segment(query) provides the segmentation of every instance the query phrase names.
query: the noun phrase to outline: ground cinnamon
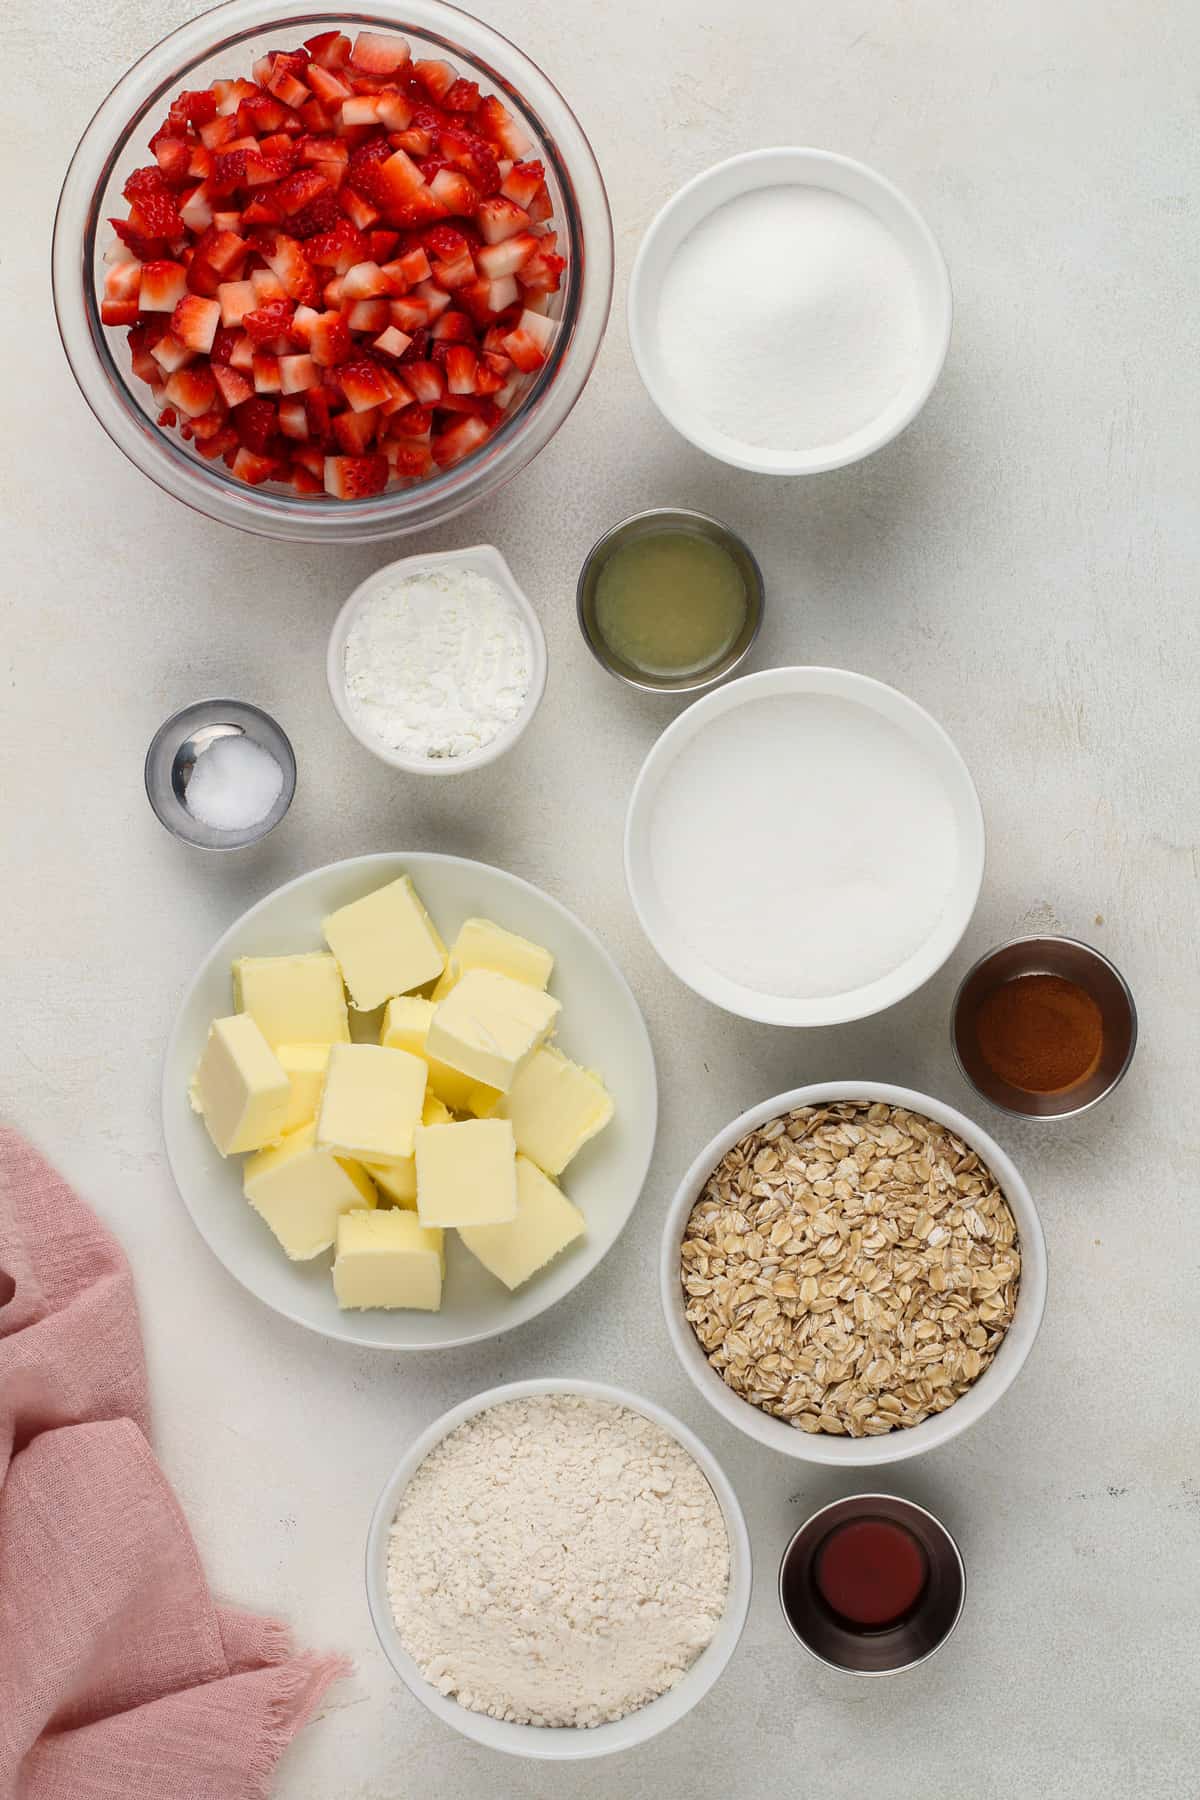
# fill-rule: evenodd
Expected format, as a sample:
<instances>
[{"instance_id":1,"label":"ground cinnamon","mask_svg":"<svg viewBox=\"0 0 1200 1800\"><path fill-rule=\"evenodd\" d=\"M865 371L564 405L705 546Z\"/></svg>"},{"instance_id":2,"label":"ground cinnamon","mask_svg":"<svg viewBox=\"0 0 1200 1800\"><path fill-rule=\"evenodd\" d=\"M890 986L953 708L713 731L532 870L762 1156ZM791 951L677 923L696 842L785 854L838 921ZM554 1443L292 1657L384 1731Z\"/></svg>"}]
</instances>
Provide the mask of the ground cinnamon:
<instances>
[{"instance_id":1,"label":"ground cinnamon","mask_svg":"<svg viewBox=\"0 0 1200 1800\"><path fill-rule=\"evenodd\" d=\"M976 1017L976 1034L980 1052L995 1075L1015 1088L1042 1094L1057 1093L1076 1085L1096 1069L1102 1048L1103 1022L1099 1005L1082 987L1061 976L1033 973L1004 981L982 999Z\"/></svg>"}]
</instances>

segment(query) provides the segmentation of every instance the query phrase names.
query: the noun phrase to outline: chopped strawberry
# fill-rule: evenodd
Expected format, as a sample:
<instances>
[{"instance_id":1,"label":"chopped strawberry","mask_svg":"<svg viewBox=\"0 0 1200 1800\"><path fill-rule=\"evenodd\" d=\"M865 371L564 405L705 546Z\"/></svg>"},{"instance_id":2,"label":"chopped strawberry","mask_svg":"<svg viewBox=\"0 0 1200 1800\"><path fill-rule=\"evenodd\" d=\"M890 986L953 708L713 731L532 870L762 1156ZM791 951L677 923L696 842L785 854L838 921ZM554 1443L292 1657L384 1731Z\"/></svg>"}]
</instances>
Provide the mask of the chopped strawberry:
<instances>
[{"instance_id":1,"label":"chopped strawberry","mask_svg":"<svg viewBox=\"0 0 1200 1800\"><path fill-rule=\"evenodd\" d=\"M338 71L325 69L313 62L308 68L307 79L309 87L318 100L331 107L340 106L341 102L350 97L354 90Z\"/></svg>"},{"instance_id":2,"label":"chopped strawberry","mask_svg":"<svg viewBox=\"0 0 1200 1800\"><path fill-rule=\"evenodd\" d=\"M527 208L545 182L545 169L539 160L516 162L503 178L500 191L503 196L522 208Z\"/></svg>"},{"instance_id":3,"label":"chopped strawberry","mask_svg":"<svg viewBox=\"0 0 1200 1800\"><path fill-rule=\"evenodd\" d=\"M331 425L332 437L341 451L348 455L358 455L367 452L374 443L382 415L377 407L359 412L350 409L338 413L332 418Z\"/></svg>"},{"instance_id":4,"label":"chopped strawberry","mask_svg":"<svg viewBox=\"0 0 1200 1800\"><path fill-rule=\"evenodd\" d=\"M456 169L442 167L428 183L431 192L450 214L473 218L480 204L479 193L464 173Z\"/></svg>"},{"instance_id":5,"label":"chopped strawberry","mask_svg":"<svg viewBox=\"0 0 1200 1800\"><path fill-rule=\"evenodd\" d=\"M330 456L325 459L324 481L326 492L336 498L342 499L365 498L381 493L387 486L389 471L387 460L381 453L362 456Z\"/></svg>"},{"instance_id":6,"label":"chopped strawberry","mask_svg":"<svg viewBox=\"0 0 1200 1800\"><path fill-rule=\"evenodd\" d=\"M481 103L475 117L475 122L483 135L500 148L503 155L519 161L530 148L530 140L497 97L488 95Z\"/></svg>"},{"instance_id":7,"label":"chopped strawberry","mask_svg":"<svg viewBox=\"0 0 1200 1800\"><path fill-rule=\"evenodd\" d=\"M226 406L231 409L241 405L253 396L254 390L253 384L240 373L224 363L215 362L210 365L216 386Z\"/></svg>"},{"instance_id":8,"label":"chopped strawberry","mask_svg":"<svg viewBox=\"0 0 1200 1800\"><path fill-rule=\"evenodd\" d=\"M345 306L344 315L352 333L380 332L390 325L389 302L381 297L354 301Z\"/></svg>"},{"instance_id":9,"label":"chopped strawberry","mask_svg":"<svg viewBox=\"0 0 1200 1800\"><path fill-rule=\"evenodd\" d=\"M399 359L408 348L412 341L411 337L403 332L398 327L389 324L373 342L376 350L387 356Z\"/></svg>"},{"instance_id":10,"label":"chopped strawberry","mask_svg":"<svg viewBox=\"0 0 1200 1800\"><path fill-rule=\"evenodd\" d=\"M480 232L486 245L495 245L527 230L529 223L529 215L525 209L508 198L501 195L485 200L479 205L476 217Z\"/></svg>"},{"instance_id":11,"label":"chopped strawberry","mask_svg":"<svg viewBox=\"0 0 1200 1800\"><path fill-rule=\"evenodd\" d=\"M249 312L257 308L258 300L253 283L247 280L232 282L224 282L218 286L216 297L221 307L221 326L228 328L241 324Z\"/></svg>"},{"instance_id":12,"label":"chopped strawberry","mask_svg":"<svg viewBox=\"0 0 1200 1800\"><path fill-rule=\"evenodd\" d=\"M159 236L169 239L179 236L183 229L183 221L174 195L167 184L162 171L156 164L133 171L127 179L122 190L125 197L136 210L138 217L138 229L147 236Z\"/></svg>"},{"instance_id":13,"label":"chopped strawberry","mask_svg":"<svg viewBox=\"0 0 1200 1800\"><path fill-rule=\"evenodd\" d=\"M485 245L477 252L476 260L481 274L491 279L517 274L525 263L538 251L540 240L530 232L521 232L502 241Z\"/></svg>"},{"instance_id":14,"label":"chopped strawberry","mask_svg":"<svg viewBox=\"0 0 1200 1800\"><path fill-rule=\"evenodd\" d=\"M250 485L259 485L273 478L277 472L277 464L275 460L255 453L244 445L238 449L232 465L232 471L236 477Z\"/></svg>"},{"instance_id":15,"label":"chopped strawberry","mask_svg":"<svg viewBox=\"0 0 1200 1800\"><path fill-rule=\"evenodd\" d=\"M135 325L139 316L138 301L134 299L102 300L100 310L102 324L112 327L122 327Z\"/></svg>"},{"instance_id":16,"label":"chopped strawberry","mask_svg":"<svg viewBox=\"0 0 1200 1800\"><path fill-rule=\"evenodd\" d=\"M441 467L454 466L484 442L490 434L490 428L484 420L476 416L466 416L442 432L434 436L431 448L434 461Z\"/></svg>"},{"instance_id":17,"label":"chopped strawberry","mask_svg":"<svg viewBox=\"0 0 1200 1800\"><path fill-rule=\"evenodd\" d=\"M171 374L166 385L167 396L172 405L189 418L195 418L208 412L212 406L217 390L214 376L207 367L185 367Z\"/></svg>"},{"instance_id":18,"label":"chopped strawberry","mask_svg":"<svg viewBox=\"0 0 1200 1800\"><path fill-rule=\"evenodd\" d=\"M342 69L349 59L351 47L350 39L339 31L331 30L305 40L304 46L312 62L324 69Z\"/></svg>"},{"instance_id":19,"label":"chopped strawberry","mask_svg":"<svg viewBox=\"0 0 1200 1800\"><path fill-rule=\"evenodd\" d=\"M342 281L342 295L344 301L372 298L390 293L390 283L376 262L364 261L351 267L345 274Z\"/></svg>"},{"instance_id":20,"label":"chopped strawberry","mask_svg":"<svg viewBox=\"0 0 1200 1800\"><path fill-rule=\"evenodd\" d=\"M411 53L409 44L403 37L363 31L358 34L351 53L351 60L355 68L374 75L389 76L408 65Z\"/></svg>"},{"instance_id":21,"label":"chopped strawberry","mask_svg":"<svg viewBox=\"0 0 1200 1800\"><path fill-rule=\"evenodd\" d=\"M221 308L218 301L193 294L186 294L178 303L172 316L171 330L175 337L191 351L207 355L211 350L216 332L221 322Z\"/></svg>"},{"instance_id":22,"label":"chopped strawberry","mask_svg":"<svg viewBox=\"0 0 1200 1800\"><path fill-rule=\"evenodd\" d=\"M430 60L418 60L412 64L412 74L432 99L440 101L454 86L458 78L452 66L444 61Z\"/></svg>"},{"instance_id":23,"label":"chopped strawberry","mask_svg":"<svg viewBox=\"0 0 1200 1800\"><path fill-rule=\"evenodd\" d=\"M474 349L464 344L454 344L448 349L445 360L445 369L448 391L454 394L470 394L475 392L477 361Z\"/></svg>"},{"instance_id":24,"label":"chopped strawberry","mask_svg":"<svg viewBox=\"0 0 1200 1800\"><path fill-rule=\"evenodd\" d=\"M231 421L242 445L259 454L264 454L277 430L277 409L269 400L256 396L239 405L231 412Z\"/></svg>"},{"instance_id":25,"label":"chopped strawberry","mask_svg":"<svg viewBox=\"0 0 1200 1800\"><path fill-rule=\"evenodd\" d=\"M321 384L321 375L310 354L300 354L282 355L278 360L281 392L288 395L304 392Z\"/></svg>"},{"instance_id":26,"label":"chopped strawberry","mask_svg":"<svg viewBox=\"0 0 1200 1800\"><path fill-rule=\"evenodd\" d=\"M187 292L187 271L181 264L171 261L150 261L141 265L139 304L141 312L172 312Z\"/></svg>"},{"instance_id":27,"label":"chopped strawberry","mask_svg":"<svg viewBox=\"0 0 1200 1800\"><path fill-rule=\"evenodd\" d=\"M296 310L289 299L274 299L244 314L240 322L256 345L265 344L279 337L288 335Z\"/></svg>"},{"instance_id":28,"label":"chopped strawberry","mask_svg":"<svg viewBox=\"0 0 1200 1800\"><path fill-rule=\"evenodd\" d=\"M433 406L440 400L445 391L445 379L442 370L430 361L412 361L405 365L405 379L419 404Z\"/></svg>"},{"instance_id":29,"label":"chopped strawberry","mask_svg":"<svg viewBox=\"0 0 1200 1800\"><path fill-rule=\"evenodd\" d=\"M271 250L263 252L264 260L283 286L286 293L297 302L310 305L315 303L319 290L311 268L298 241L279 233Z\"/></svg>"},{"instance_id":30,"label":"chopped strawberry","mask_svg":"<svg viewBox=\"0 0 1200 1800\"><path fill-rule=\"evenodd\" d=\"M341 365L338 369L337 381L350 407L356 412L367 412L386 398L387 390L382 377L382 371L372 362L356 362Z\"/></svg>"},{"instance_id":31,"label":"chopped strawberry","mask_svg":"<svg viewBox=\"0 0 1200 1800\"><path fill-rule=\"evenodd\" d=\"M259 394L277 394L281 392L280 360L275 354L256 350L253 357L252 369L254 390Z\"/></svg>"},{"instance_id":32,"label":"chopped strawberry","mask_svg":"<svg viewBox=\"0 0 1200 1800\"><path fill-rule=\"evenodd\" d=\"M498 192L500 185L500 173L494 148L473 130L459 123L455 125L442 124L437 132L439 148L443 157L467 176L482 196L490 196Z\"/></svg>"},{"instance_id":33,"label":"chopped strawberry","mask_svg":"<svg viewBox=\"0 0 1200 1800\"><path fill-rule=\"evenodd\" d=\"M238 76L179 94L149 142L154 162L131 172L124 183L129 216L111 221L119 243L107 251L100 316L104 325L127 327L131 373L152 389L162 429L175 429L209 460L222 459L239 480L284 482L305 499L361 496L450 467L485 442L546 361L558 326L544 309L565 273L542 161L527 159L527 140L508 105L440 58L412 62L408 43L393 33L363 31L355 41L335 29L312 36L300 49L270 49L254 63L254 81Z\"/></svg>"},{"instance_id":34,"label":"chopped strawberry","mask_svg":"<svg viewBox=\"0 0 1200 1800\"><path fill-rule=\"evenodd\" d=\"M339 312L326 312L320 316L313 327L309 342L314 363L324 367L333 367L347 360L353 352L353 340L348 323Z\"/></svg>"}]
</instances>

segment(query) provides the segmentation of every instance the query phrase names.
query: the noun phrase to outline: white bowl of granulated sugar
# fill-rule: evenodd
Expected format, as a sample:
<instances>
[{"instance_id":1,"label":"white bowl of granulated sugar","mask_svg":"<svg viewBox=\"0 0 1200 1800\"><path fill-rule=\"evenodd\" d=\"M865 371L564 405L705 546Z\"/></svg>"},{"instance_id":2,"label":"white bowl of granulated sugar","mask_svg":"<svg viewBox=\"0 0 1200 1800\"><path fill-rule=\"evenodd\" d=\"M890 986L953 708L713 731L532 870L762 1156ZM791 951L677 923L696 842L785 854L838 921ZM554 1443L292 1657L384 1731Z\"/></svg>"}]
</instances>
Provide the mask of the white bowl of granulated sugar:
<instances>
[{"instance_id":1,"label":"white bowl of granulated sugar","mask_svg":"<svg viewBox=\"0 0 1200 1800\"><path fill-rule=\"evenodd\" d=\"M911 202L887 179L856 160L818 149L783 146L740 154L694 177L660 210L643 239L631 276L627 312L632 352L647 392L670 424L698 448L732 466L767 474L802 475L838 468L870 455L904 430L923 407L941 373L951 334L952 296L946 265L930 229Z\"/></svg>"},{"instance_id":2,"label":"white bowl of granulated sugar","mask_svg":"<svg viewBox=\"0 0 1200 1800\"><path fill-rule=\"evenodd\" d=\"M488 544L400 559L376 571L351 594L334 623L327 654L327 679L334 706L351 733L380 760L407 773L447 776L479 769L511 749L526 730L540 704L547 676L547 653L540 621L500 551Z\"/></svg>"},{"instance_id":3,"label":"white bowl of granulated sugar","mask_svg":"<svg viewBox=\"0 0 1200 1800\"><path fill-rule=\"evenodd\" d=\"M501 1386L468 1399L436 1421L412 1443L380 1496L369 1531L366 1564L368 1602L375 1629L389 1662L415 1696L444 1723L488 1748L533 1759L575 1762L637 1747L679 1721L705 1696L731 1659L745 1624L751 1593L751 1550L742 1511L729 1481L703 1442L659 1406L624 1390L587 1380L534 1379Z\"/></svg>"}]
</instances>

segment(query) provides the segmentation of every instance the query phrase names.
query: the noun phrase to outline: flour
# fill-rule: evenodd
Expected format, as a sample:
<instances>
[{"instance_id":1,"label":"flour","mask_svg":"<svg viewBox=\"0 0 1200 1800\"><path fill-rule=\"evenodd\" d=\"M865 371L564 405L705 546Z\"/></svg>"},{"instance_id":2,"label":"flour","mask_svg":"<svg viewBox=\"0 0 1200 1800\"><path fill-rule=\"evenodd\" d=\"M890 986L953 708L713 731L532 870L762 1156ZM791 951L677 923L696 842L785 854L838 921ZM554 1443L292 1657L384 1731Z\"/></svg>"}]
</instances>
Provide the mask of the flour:
<instances>
[{"instance_id":1,"label":"flour","mask_svg":"<svg viewBox=\"0 0 1200 1800\"><path fill-rule=\"evenodd\" d=\"M438 1445L421 1465L402 1495L389 1543L389 1597L401 1640L427 1680L471 1710L528 1725L590 1727L625 1716L673 1686L712 1639L724 1612L731 1560L720 1506L693 1458L660 1427L629 1409L575 1395L547 1395L505 1402L467 1421Z\"/></svg>"},{"instance_id":2,"label":"flour","mask_svg":"<svg viewBox=\"0 0 1200 1800\"><path fill-rule=\"evenodd\" d=\"M882 222L857 202L825 189L789 184L746 193L718 208L686 237L663 276L657 328L665 367L684 409L742 444L803 452L832 446L876 420L904 388L920 357L921 323L916 278L904 250Z\"/></svg>"},{"instance_id":3,"label":"flour","mask_svg":"<svg viewBox=\"0 0 1200 1800\"><path fill-rule=\"evenodd\" d=\"M919 744L871 708L830 696L765 697L717 716L694 737L667 771L656 796L650 831L653 877L664 911L699 958L731 980L774 996L817 998L849 993L893 972L925 943L941 919L959 864L953 807L937 767Z\"/></svg>"},{"instance_id":4,"label":"flour","mask_svg":"<svg viewBox=\"0 0 1200 1800\"><path fill-rule=\"evenodd\" d=\"M533 658L527 628L513 604L493 579L464 567L444 567L411 573L371 596L358 611L348 633L344 657L346 692L352 713L376 739L393 751L430 759L464 758L486 746L519 715L528 696Z\"/></svg>"}]
</instances>

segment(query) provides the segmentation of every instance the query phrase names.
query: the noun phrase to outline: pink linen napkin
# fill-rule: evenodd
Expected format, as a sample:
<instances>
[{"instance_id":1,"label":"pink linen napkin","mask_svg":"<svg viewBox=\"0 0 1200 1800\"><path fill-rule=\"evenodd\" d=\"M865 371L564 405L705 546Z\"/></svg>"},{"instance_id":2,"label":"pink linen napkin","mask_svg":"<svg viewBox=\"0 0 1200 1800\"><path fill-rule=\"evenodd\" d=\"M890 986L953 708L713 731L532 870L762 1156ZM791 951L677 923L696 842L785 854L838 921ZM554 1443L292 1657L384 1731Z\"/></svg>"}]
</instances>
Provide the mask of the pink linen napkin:
<instances>
[{"instance_id":1,"label":"pink linen napkin","mask_svg":"<svg viewBox=\"0 0 1200 1800\"><path fill-rule=\"evenodd\" d=\"M282 1751L316 1710L329 1684L349 1666L338 1656L294 1655L283 1624L213 1604L187 1524L149 1446L146 1379L132 1283L121 1249L70 1187L13 1131L0 1127L0 1800L263 1800Z\"/></svg>"}]
</instances>

